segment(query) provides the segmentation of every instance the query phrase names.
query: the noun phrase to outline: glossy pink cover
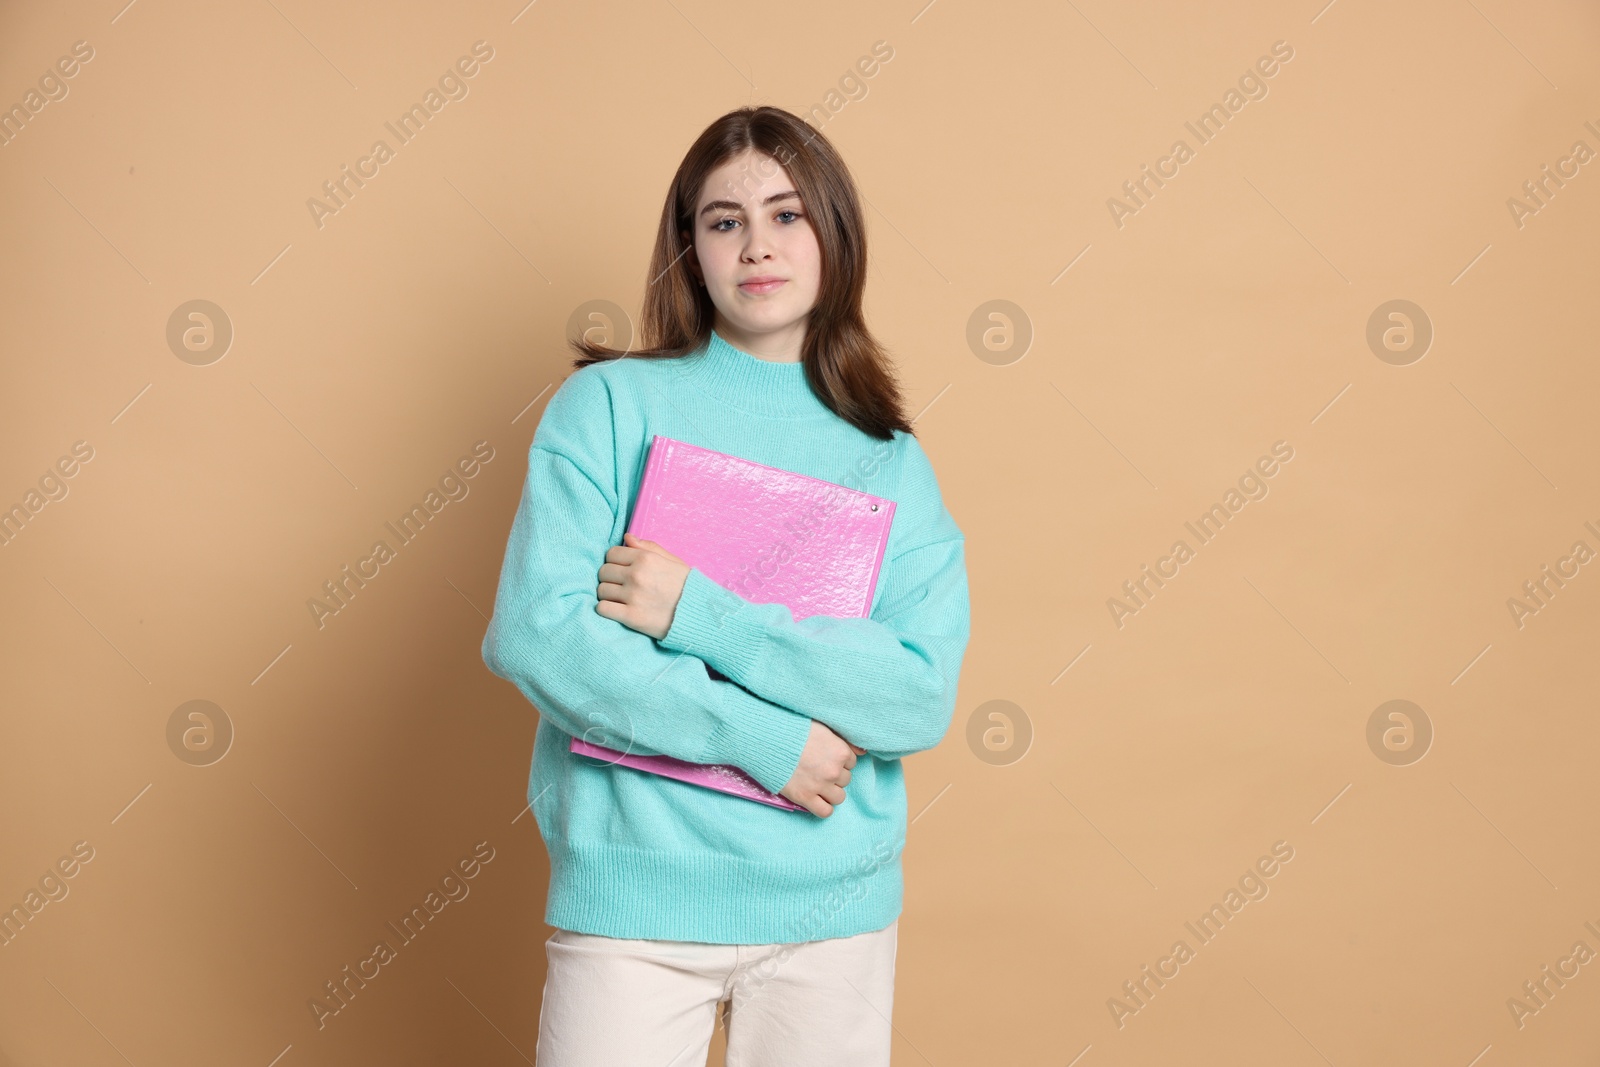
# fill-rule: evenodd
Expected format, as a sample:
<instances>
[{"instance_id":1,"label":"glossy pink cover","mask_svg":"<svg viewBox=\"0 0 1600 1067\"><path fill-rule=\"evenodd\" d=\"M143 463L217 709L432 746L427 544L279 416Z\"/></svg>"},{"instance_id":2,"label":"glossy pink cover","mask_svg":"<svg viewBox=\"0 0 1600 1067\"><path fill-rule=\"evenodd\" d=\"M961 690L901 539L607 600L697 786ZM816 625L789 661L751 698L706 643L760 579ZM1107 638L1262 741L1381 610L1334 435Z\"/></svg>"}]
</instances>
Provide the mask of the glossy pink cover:
<instances>
[{"instance_id":1,"label":"glossy pink cover","mask_svg":"<svg viewBox=\"0 0 1600 1067\"><path fill-rule=\"evenodd\" d=\"M628 531L659 543L719 584L753 603L785 603L796 620L815 615L862 617L869 615L895 509L896 502L820 479L772 467L660 435L654 435ZM807 810L785 797L770 793L736 766L695 764L662 755L628 754L572 738L572 751L792 810ZM705 665L714 680L724 677Z\"/></svg>"},{"instance_id":2,"label":"glossy pink cover","mask_svg":"<svg viewBox=\"0 0 1600 1067\"><path fill-rule=\"evenodd\" d=\"M627 753L573 738L569 749L575 754L589 756L604 762L650 772L788 810L801 811L807 810L781 794L771 793L737 766L698 764L663 755L647 755Z\"/></svg>"}]
</instances>

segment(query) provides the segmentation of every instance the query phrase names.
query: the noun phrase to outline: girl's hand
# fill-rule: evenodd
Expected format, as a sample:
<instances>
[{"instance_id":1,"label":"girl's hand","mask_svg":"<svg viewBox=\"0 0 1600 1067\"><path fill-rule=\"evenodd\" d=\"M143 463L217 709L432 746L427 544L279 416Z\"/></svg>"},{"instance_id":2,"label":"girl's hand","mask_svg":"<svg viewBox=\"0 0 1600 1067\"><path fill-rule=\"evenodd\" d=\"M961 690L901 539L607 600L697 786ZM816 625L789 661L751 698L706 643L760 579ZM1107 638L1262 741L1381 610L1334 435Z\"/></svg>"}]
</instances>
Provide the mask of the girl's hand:
<instances>
[{"instance_id":1,"label":"girl's hand","mask_svg":"<svg viewBox=\"0 0 1600 1067\"><path fill-rule=\"evenodd\" d=\"M793 775L779 793L797 803L818 817L827 818L846 797L845 788L849 783L858 755L865 751L843 739L824 723L812 719L807 742Z\"/></svg>"},{"instance_id":2,"label":"girl's hand","mask_svg":"<svg viewBox=\"0 0 1600 1067\"><path fill-rule=\"evenodd\" d=\"M691 566L655 542L625 533L624 545L610 547L598 572L596 612L659 640L668 633Z\"/></svg>"}]
</instances>

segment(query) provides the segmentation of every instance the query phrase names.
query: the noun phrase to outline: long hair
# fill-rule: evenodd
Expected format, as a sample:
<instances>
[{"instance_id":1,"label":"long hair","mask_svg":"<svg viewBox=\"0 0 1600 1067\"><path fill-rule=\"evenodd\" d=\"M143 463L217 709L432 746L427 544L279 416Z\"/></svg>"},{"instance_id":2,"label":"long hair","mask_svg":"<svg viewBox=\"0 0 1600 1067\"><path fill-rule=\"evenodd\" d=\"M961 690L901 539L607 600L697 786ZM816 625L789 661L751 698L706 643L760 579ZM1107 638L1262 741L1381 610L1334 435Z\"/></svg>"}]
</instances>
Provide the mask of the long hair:
<instances>
[{"instance_id":1,"label":"long hair","mask_svg":"<svg viewBox=\"0 0 1600 1067\"><path fill-rule=\"evenodd\" d=\"M826 407L870 436L889 441L894 430L913 434L887 354L867 329L862 308L867 266L866 235L856 187L843 160L823 134L783 108L762 106L734 109L708 126L688 150L667 192L650 261L640 326L642 346L623 352L580 337L571 340L575 368L618 358L658 359L683 357L708 341L716 311L708 290L699 285L686 260L695 230L694 211L708 175L732 157L752 148L782 164L801 196L820 248L821 274L817 301L808 316L801 361L811 390Z\"/></svg>"}]
</instances>

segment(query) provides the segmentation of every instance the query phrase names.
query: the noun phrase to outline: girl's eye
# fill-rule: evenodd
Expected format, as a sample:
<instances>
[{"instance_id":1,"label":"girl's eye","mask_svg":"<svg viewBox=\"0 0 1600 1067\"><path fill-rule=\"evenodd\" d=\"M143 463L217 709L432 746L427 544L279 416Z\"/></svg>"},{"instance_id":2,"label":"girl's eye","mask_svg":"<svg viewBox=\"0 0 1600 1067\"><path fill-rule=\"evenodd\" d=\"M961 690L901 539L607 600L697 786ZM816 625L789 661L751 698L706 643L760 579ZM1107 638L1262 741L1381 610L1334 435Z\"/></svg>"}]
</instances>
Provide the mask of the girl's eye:
<instances>
[{"instance_id":1,"label":"girl's eye","mask_svg":"<svg viewBox=\"0 0 1600 1067\"><path fill-rule=\"evenodd\" d=\"M724 223L738 223L737 219L728 217L720 220L711 227L714 232L728 232L728 228L724 228ZM786 209L778 213L779 217L788 216L792 216L795 222L804 217L801 213L791 210ZM792 225L793 221L786 223L786 225Z\"/></svg>"}]
</instances>

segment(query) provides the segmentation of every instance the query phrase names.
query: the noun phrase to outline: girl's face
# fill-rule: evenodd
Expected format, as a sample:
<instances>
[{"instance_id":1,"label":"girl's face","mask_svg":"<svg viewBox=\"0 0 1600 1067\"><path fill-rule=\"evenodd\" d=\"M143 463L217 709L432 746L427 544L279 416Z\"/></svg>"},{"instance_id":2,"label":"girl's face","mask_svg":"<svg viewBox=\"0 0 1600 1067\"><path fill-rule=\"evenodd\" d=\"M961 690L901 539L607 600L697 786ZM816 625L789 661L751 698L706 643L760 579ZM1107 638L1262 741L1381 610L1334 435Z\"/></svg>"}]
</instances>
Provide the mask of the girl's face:
<instances>
[{"instance_id":1,"label":"girl's face","mask_svg":"<svg viewBox=\"0 0 1600 1067\"><path fill-rule=\"evenodd\" d=\"M806 317L817 301L821 279L820 248L804 204L785 170L773 157L749 150L725 163L707 176L695 212L689 266L705 285L717 312L715 326L729 341L759 356L797 359L806 328Z\"/></svg>"}]
</instances>

